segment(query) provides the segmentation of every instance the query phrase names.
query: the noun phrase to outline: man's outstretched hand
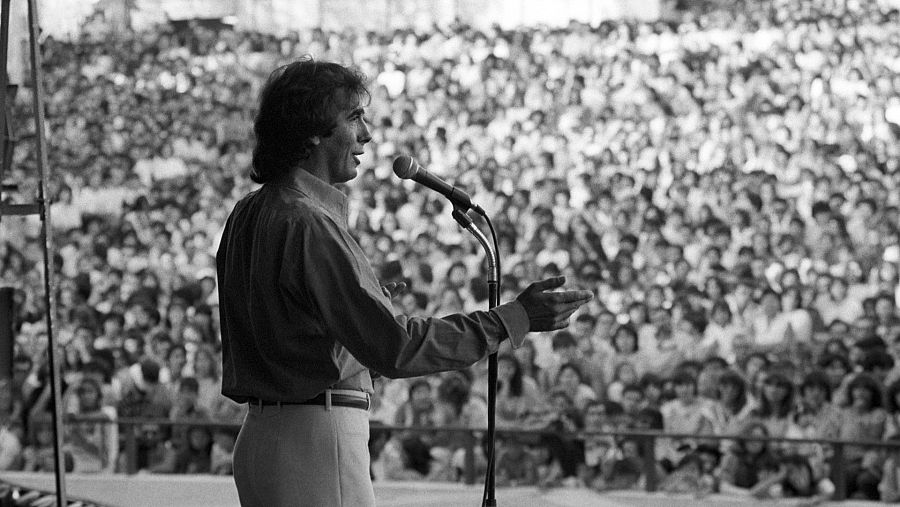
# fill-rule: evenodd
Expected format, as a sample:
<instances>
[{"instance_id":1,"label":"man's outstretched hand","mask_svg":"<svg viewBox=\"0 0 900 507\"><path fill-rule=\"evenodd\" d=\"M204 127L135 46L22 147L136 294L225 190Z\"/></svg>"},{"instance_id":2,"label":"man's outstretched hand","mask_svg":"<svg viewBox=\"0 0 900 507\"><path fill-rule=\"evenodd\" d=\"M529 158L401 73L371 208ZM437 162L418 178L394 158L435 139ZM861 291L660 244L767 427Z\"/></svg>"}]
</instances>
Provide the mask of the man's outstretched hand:
<instances>
[{"instance_id":1,"label":"man's outstretched hand","mask_svg":"<svg viewBox=\"0 0 900 507\"><path fill-rule=\"evenodd\" d=\"M580 290L553 292L545 292L562 286L566 281L565 277L561 276L532 283L516 298L523 306L529 318L530 332L552 331L562 329L568 326L569 317L581 306L590 300L594 296L590 291Z\"/></svg>"}]
</instances>

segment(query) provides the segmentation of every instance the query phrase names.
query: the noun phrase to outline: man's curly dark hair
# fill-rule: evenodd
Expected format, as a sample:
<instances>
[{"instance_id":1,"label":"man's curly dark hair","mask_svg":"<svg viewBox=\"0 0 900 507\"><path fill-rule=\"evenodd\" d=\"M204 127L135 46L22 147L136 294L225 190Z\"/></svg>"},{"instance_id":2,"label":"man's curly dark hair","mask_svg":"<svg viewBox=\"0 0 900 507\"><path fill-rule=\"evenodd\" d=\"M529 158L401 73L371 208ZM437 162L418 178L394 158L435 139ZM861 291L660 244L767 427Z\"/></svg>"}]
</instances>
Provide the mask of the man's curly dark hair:
<instances>
[{"instance_id":1,"label":"man's curly dark hair","mask_svg":"<svg viewBox=\"0 0 900 507\"><path fill-rule=\"evenodd\" d=\"M258 183L266 183L284 176L310 155L312 148L311 138L316 136L327 137L331 135L336 125L335 120L339 111L369 100L370 96L365 84L366 78L361 72L330 62L318 62L307 56L299 60L279 67L271 73L260 95L260 102L254 125L256 144L253 153L251 179Z\"/></svg>"}]
</instances>

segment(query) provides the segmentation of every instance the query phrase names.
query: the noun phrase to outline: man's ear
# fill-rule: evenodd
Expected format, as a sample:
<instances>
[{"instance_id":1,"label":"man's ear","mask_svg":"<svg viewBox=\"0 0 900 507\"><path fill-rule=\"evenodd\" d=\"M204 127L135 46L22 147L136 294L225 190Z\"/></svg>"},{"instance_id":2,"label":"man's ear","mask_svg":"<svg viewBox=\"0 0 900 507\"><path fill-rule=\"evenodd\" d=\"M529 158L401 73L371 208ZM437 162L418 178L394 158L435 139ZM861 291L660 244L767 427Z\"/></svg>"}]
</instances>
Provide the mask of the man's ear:
<instances>
[{"instance_id":1,"label":"man's ear","mask_svg":"<svg viewBox=\"0 0 900 507\"><path fill-rule=\"evenodd\" d=\"M319 136L313 136L308 139L309 143L315 146L319 145L321 141L321 137Z\"/></svg>"}]
</instances>

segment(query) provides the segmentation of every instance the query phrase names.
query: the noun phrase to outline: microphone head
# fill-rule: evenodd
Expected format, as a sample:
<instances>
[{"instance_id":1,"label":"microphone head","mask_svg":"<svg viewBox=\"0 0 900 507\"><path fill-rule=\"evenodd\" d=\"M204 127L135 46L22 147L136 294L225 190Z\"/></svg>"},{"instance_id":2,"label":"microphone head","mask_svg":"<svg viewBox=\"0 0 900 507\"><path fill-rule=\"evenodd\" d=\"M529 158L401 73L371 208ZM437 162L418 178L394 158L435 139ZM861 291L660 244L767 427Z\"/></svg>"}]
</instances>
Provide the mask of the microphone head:
<instances>
[{"instance_id":1,"label":"microphone head","mask_svg":"<svg viewBox=\"0 0 900 507\"><path fill-rule=\"evenodd\" d=\"M417 172L417 165L418 165L412 157L405 155L396 157L393 163L393 171L400 179L411 179Z\"/></svg>"}]
</instances>

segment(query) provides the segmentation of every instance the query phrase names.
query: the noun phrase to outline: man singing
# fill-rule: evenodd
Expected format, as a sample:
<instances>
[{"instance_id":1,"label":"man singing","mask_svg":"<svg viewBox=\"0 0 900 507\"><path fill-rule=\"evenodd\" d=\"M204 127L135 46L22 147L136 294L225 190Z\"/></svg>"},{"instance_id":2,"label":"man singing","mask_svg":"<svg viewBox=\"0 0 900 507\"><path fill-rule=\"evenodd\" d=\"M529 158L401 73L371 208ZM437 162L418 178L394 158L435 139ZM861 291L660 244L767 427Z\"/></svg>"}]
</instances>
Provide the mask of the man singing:
<instances>
[{"instance_id":1,"label":"man singing","mask_svg":"<svg viewBox=\"0 0 900 507\"><path fill-rule=\"evenodd\" d=\"M371 137L362 108L369 95L362 74L337 64L304 59L274 70L262 91L254 128L256 137L251 178L263 186L240 200L229 217L217 256L223 350L223 394L250 406L234 450L234 476L242 506L372 506L375 502L369 471L367 408L373 388L369 370L393 379L466 368L494 351L505 338L516 348L528 332L565 328L572 313L592 297L588 291L545 292L563 286L563 277L533 283L513 301L488 311L426 319L394 316L389 289L381 287L369 262L348 229L348 199L333 186L355 178L359 159Z\"/></svg>"}]
</instances>

